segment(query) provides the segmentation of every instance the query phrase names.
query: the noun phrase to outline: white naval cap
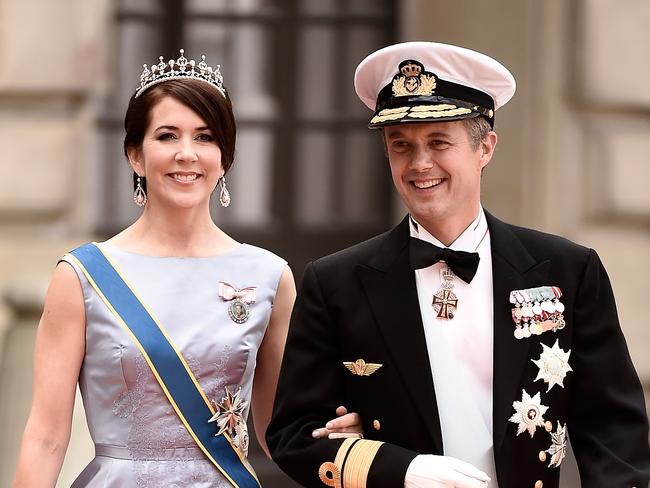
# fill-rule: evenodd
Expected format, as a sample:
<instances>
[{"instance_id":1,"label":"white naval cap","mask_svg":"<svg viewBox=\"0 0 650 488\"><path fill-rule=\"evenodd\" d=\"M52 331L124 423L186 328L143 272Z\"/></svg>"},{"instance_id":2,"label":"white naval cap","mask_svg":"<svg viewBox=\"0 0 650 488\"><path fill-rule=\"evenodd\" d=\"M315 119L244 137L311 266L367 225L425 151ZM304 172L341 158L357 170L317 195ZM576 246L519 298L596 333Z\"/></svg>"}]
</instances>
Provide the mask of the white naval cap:
<instances>
[{"instance_id":1,"label":"white naval cap","mask_svg":"<svg viewBox=\"0 0 650 488\"><path fill-rule=\"evenodd\" d=\"M482 115L494 126L494 111L508 102L515 92L516 84L513 75L500 63L491 57L469 49L441 43L416 41L391 45L368 55L357 67L354 78L355 91L364 104L376 113L368 124L371 128L394 124L403 123L458 120Z\"/></svg>"}]
</instances>

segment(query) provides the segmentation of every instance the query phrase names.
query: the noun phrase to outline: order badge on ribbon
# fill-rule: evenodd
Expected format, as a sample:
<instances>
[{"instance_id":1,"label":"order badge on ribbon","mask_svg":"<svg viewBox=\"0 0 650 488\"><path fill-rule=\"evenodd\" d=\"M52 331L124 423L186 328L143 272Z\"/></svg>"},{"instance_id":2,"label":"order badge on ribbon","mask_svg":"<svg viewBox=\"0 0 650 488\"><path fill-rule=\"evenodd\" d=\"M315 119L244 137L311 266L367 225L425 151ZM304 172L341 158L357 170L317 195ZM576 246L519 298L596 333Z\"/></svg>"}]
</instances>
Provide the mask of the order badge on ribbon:
<instances>
[{"instance_id":1,"label":"order badge on ribbon","mask_svg":"<svg viewBox=\"0 0 650 488\"><path fill-rule=\"evenodd\" d=\"M256 287L252 286L239 289L225 282L219 282L219 296L225 301L229 301L228 314L233 321L238 324L243 324L250 318L250 304L254 303L256 299Z\"/></svg>"},{"instance_id":2,"label":"order badge on ribbon","mask_svg":"<svg viewBox=\"0 0 650 488\"><path fill-rule=\"evenodd\" d=\"M442 268L440 273L441 277L441 289L433 295L432 306L437 314L437 318L452 320L454 317L455 312L458 306L458 297L453 293L454 283L454 274L450 268L446 267Z\"/></svg>"}]
</instances>

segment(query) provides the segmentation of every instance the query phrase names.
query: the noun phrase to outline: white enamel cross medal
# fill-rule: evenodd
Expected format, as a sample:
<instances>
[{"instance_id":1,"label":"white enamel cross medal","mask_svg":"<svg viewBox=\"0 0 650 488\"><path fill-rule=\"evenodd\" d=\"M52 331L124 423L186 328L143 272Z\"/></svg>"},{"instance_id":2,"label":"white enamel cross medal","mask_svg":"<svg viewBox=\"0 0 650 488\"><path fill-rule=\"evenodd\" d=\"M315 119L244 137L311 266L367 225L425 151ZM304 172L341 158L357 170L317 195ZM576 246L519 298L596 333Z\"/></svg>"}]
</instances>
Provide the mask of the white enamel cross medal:
<instances>
[{"instance_id":1,"label":"white enamel cross medal","mask_svg":"<svg viewBox=\"0 0 650 488\"><path fill-rule=\"evenodd\" d=\"M441 289L434 294L432 304L434 309L437 314L437 318L446 319L453 319L456 310L458 305L458 297L453 293L454 281L453 283L454 276L453 272L448 268L441 268Z\"/></svg>"}]
</instances>

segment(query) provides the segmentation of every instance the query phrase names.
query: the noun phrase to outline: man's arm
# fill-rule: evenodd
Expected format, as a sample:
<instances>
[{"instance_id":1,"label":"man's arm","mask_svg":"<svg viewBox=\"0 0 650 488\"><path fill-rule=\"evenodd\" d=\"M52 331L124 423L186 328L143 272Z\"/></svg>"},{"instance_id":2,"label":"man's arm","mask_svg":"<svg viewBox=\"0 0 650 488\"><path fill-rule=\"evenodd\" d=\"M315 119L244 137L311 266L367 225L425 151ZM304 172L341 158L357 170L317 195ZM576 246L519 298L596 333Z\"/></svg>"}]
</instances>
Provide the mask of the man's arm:
<instances>
[{"instance_id":1,"label":"man's arm","mask_svg":"<svg viewBox=\"0 0 650 488\"><path fill-rule=\"evenodd\" d=\"M293 312L279 380L273 416L267 431L267 441L273 458L284 471L304 486L311 487L338 486L349 488L357 487L356 481L345 483L346 478L363 482L368 487L403 487L405 474L410 463L417 453L394 445L363 439L314 439L311 432L325 424L339 405L347 405L344 391L341 361L338 351L342 332L332 320L313 264L306 267L303 280ZM335 484L337 472L344 477L340 486Z\"/></svg>"},{"instance_id":2,"label":"man's arm","mask_svg":"<svg viewBox=\"0 0 650 488\"><path fill-rule=\"evenodd\" d=\"M641 384L635 371L619 323L613 293L605 270L595 252L591 251L576 298L573 347L570 357L575 376L572 388L568 424L569 434L578 464L583 487L647 487L650 480L650 448L648 442L648 422Z\"/></svg>"}]
</instances>

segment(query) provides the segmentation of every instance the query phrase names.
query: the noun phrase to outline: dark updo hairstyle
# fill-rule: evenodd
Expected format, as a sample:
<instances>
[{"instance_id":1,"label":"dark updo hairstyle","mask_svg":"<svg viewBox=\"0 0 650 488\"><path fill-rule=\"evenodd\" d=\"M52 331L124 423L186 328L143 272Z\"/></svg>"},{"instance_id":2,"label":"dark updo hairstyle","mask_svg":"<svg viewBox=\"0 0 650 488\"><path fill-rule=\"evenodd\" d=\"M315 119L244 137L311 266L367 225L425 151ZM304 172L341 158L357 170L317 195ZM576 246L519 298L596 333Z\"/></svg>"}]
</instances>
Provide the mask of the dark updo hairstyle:
<instances>
[{"instance_id":1,"label":"dark updo hairstyle","mask_svg":"<svg viewBox=\"0 0 650 488\"><path fill-rule=\"evenodd\" d=\"M228 96L224 96L214 87L205 82L196 80L169 80L153 86L142 93L137 98L133 96L130 100L125 117L124 124L126 133L124 139L124 152L128 159L128 149L132 148L140 151L146 130L150 123L152 110L163 98L170 96L197 113L204 121L211 132L220 148L224 172L228 172L234 161L234 157L236 137L236 125L231 102ZM134 186L137 177L134 172Z\"/></svg>"}]
</instances>

